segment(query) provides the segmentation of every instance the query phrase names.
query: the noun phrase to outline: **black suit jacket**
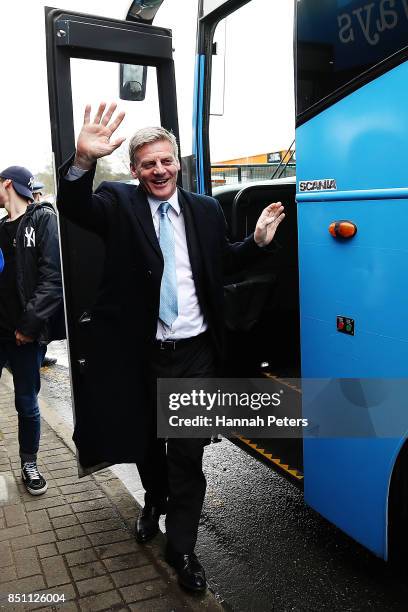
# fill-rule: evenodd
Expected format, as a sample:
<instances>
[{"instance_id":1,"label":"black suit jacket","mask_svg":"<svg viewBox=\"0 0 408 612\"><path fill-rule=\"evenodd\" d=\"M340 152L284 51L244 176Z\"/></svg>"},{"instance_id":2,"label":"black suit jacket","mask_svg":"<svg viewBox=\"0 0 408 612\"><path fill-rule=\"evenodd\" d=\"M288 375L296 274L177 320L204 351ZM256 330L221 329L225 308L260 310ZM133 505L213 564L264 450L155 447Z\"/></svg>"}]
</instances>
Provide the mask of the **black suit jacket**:
<instances>
[{"instance_id":1,"label":"black suit jacket","mask_svg":"<svg viewBox=\"0 0 408 612\"><path fill-rule=\"evenodd\" d=\"M149 348L156 335L160 295L160 286L163 269L163 258L154 228L151 212L144 190L131 184L104 182L92 194L93 170L74 181L67 181L64 177L71 160L61 170L57 205L60 214L82 227L98 234L105 243L106 257L103 277L98 297L92 313L91 345L84 385L85 408L78 413L74 438L79 449L81 464L86 465L108 461L116 463L135 461L145 452L144 440L151 425L152 406L146 393L145 382L147 377ZM193 194L179 188L179 199L185 223L188 249L198 298L212 336L218 359L222 361L224 339L223 272L237 270L262 253L250 235L244 242L232 244L227 239L224 215L218 202L214 198ZM141 433L142 444L134 445L134 428Z\"/></svg>"}]
</instances>

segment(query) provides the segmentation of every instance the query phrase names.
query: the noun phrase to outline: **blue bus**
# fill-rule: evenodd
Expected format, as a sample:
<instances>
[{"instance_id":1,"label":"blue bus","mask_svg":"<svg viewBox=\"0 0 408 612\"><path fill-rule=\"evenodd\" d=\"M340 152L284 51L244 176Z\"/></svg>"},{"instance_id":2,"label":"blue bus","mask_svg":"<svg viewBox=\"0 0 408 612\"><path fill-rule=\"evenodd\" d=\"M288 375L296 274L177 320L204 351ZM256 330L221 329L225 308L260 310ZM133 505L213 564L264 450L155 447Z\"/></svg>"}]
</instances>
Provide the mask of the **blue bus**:
<instances>
[{"instance_id":1,"label":"blue bus","mask_svg":"<svg viewBox=\"0 0 408 612\"><path fill-rule=\"evenodd\" d=\"M404 283L408 270L408 255L405 243L405 211L408 189L402 162L408 135L408 62L408 1L402 0L297 0L294 4L255 0L200 0L198 9L193 118L193 148L183 161L184 187L219 197L234 240L249 234L265 202L280 200L285 204L286 218L279 230L276 252L238 276L225 278L227 313L229 375L303 378L303 415L320 423L318 432L301 440L253 440L240 436L235 443L263 458L304 489L306 503L384 560L402 552L408 535L408 426L403 385L408 361L408 328L406 322ZM184 93L176 88L172 47L172 31L157 23L161 2L134 1L125 21L83 15L47 8L47 49L53 146L57 165L70 155L75 143L75 86L73 73L77 59L121 65L121 79L125 73L124 64L142 66L137 105L129 96L126 103L140 109L144 102L157 109L157 121L179 135L178 106ZM62 221L61 230L73 393L77 418L86 407L86 355L92 352L87 333L92 301L98 286L98 263L104 255L94 238ZM211 165L219 167L221 161L282 149L292 141L289 97L293 95L296 107L296 178L278 178L272 170L270 179L211 188ZM289 75L284 55L293 44L294 18L294 75ZM91 87L97 87L97 74L92 63Z\"/></svg>"}]
</instances>

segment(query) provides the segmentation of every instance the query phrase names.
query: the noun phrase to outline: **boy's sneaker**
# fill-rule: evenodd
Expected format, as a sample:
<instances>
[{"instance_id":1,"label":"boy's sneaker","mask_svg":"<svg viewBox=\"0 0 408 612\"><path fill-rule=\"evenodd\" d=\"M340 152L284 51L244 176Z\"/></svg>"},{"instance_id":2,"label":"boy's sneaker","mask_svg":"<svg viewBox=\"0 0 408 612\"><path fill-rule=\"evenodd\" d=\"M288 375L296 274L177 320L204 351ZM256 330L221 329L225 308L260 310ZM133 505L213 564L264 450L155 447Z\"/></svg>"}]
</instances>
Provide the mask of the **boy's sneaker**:
<instances>
[{"instance_id":1,"label":"boy's sneaker","mask_svg":"<svg viewBox=\"0 0 408 612\"><path fill-rule=\"evenodd\" d=\"M21 473L23 482L28 492L33 495L40 495L46 492L48 487L47 483L45 479L38 470L36 462L25 462L22 467Z\"/></svg>"},{"instance_id":2,"label":"boy's sneaker","mask_svg":"<svg viewBox=\"0 0 408 612\"><path fill-rule=\"evenodd\" d=\"M43 359L41 366L42 367L50 367L56 364L57 362L57 358L49 357L45 356Z\"/></svg>"}]
</instances>

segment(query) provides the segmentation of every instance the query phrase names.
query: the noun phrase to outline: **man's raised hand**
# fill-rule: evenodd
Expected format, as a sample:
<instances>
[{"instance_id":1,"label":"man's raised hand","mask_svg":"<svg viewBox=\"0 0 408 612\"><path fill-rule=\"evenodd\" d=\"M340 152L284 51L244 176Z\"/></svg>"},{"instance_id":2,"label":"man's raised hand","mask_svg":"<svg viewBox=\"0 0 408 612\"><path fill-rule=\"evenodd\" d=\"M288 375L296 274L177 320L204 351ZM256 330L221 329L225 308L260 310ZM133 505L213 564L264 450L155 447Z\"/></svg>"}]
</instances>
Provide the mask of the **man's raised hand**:
<instances>
[{"instance_id":1,"label":"man's raised hand","mask_svg":"<svg viewBox=\"0 0 408 612\"><path fill-rule=\"evenodd\" d=\"M112 103L106 111L106 103L102 102L99 106L98 110L92 122L90 118L91 112L91 106L86 104L84 116L84 122L78 138L74 165L84 169L88 171L99 158L109 155L119 147L124 141L126 137L120 137L111 141L112 136L122 122L125 115L125 112L119 112L115 118L111 120L117 106L116 103Z\"/></svg>"},{"instance_id":2,"label":"man's raised hand","mask_svg":"<svg viewBox=\"0 0 408 612\"><path fill-rule=\"evenodd\" d=\"M266 246L271 242L280 223L285 218L284 209L280 201L269 205L263 210L257 222L254 234L254 239L257 245L261 247Z\"/></svg>"}]
</instances>

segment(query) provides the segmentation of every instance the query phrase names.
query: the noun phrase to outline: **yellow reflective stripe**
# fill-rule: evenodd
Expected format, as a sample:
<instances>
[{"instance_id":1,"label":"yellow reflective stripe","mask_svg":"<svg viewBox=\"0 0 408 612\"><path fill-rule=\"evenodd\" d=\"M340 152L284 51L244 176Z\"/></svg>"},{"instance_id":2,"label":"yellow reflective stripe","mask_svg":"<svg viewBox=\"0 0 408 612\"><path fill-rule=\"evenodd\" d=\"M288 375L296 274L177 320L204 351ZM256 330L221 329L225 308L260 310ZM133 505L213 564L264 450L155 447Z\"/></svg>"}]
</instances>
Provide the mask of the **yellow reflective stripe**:
<instances>
[{"instance_id":1,"label":"yellow reflective stripe","mask_svg":"<svg viewBox=\"0 0 408 612\"><path fill-rule=\"evenodd\" d=\"M235 434L235 437L261 455L298 480L303 480L304 476L300 471L295 468L292 468L287 464L282 463L280 458L274 456L269 452L265 452L265 450L259 447L249 439L242 436L238 434Z\"/></svg>"}]
</instances>

